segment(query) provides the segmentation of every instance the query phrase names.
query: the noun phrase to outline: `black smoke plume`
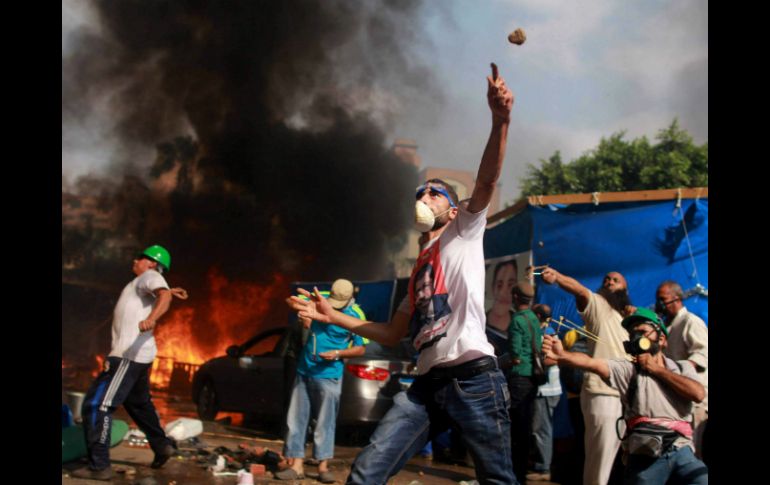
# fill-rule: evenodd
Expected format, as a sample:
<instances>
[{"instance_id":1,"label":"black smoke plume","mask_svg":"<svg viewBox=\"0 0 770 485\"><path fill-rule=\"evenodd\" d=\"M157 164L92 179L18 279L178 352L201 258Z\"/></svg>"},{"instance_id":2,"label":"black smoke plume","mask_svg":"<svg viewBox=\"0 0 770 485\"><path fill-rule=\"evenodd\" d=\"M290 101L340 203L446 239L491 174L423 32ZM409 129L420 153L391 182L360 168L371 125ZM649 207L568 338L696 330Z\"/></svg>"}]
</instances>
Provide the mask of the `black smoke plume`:
<instances>
[{"instance_id":1,"label":"black smoke plume","mask_svg":"<svg viewBox=\"0 0 770 485\"><path fill-rule=\"evenodd\" d=\"M260 277L281 266L308 279L346 275L355 279L387 276L385 264L389 242L407 229L416 177L414 169L399 162L385 146L386 133L398 121L390 103L408 104L429 91L430 77L425 68L411 62L407 54L420 38L416 25L421 10L418 2L291 1L259 2L250 1L173 2L104 1L95 3L104 35L80 34L74 56L64 60L63 121L80 115L84 104L111 90L110 108L117 119L117 134L122 145L158 146L158 157L150 172L157 179L181 164L172 192L134 208L143 214L137 240L166 242L175 252L180 274L192 266L218 264L227 275ZM137 160L119 160L112 173L136 173ZM186 124L192 129L192 136L180 137ZM295 261L281 261L285 254Z\"/></svg>"},{"instance_id":2,"label":"black smoke plume","mask_svg":"<svg viewBox=\"0 0 770 485\"><path fill-rule=\"evenodd\" d=\"M172 254L171 283L203 291L207 272L214 266L227 277L264 283L279 271L289 280L368 279L393 277L386 258L404 241L411 219L417 170L397 159L387 147L386 137L397 131L399 116L422 105L422 99L441 100L429 71L409 54L424 42L418 28L423 6L415 1L358 2L353 0L112 1L94 1L101 30L80 29L74 33L72 53L63 58L62 125L82 119L96 102L104 104L116 123L115 137L124 154L110 161L111 182L93 177L74 185L97 195L120 221L114 235L93 230L87 234L63 234L63 257L90 277L125 284L129 278L130 259L100 264L92 257L108 238L125 241L134 251L154 242L166 245ZM133 147L156 147L155 162L134 159ZM430 104L421 111L430 115Z\"/></svg>"}]
</instances>

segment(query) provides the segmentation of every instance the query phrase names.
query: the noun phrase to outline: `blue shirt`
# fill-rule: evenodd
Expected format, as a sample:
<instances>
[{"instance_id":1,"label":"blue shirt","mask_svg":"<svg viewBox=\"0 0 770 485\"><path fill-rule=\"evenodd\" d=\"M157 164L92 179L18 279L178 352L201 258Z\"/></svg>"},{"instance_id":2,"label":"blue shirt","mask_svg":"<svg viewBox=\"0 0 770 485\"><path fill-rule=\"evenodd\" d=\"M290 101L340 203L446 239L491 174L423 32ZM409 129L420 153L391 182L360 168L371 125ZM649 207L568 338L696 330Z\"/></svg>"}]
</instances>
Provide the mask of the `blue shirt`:
<instances>
[{"instance_id":1,"label":"blue shirt","mask_svg":"<svg viewBox=\"0 0 770 485\"><path fill-rule=\"evenodd\" d=\"M341 327L312 321L310 329L310 333L306 343L302 350L298 363L297 372L305 377L316 378L338 378L342 377L344 365L342 360L325 360L317 354L332 350L343 350L353 346L364 346L363 338ZM362 312L353 308L350 304L341 311L347 315L362 319Z\"/></svg>"}]
</instances>

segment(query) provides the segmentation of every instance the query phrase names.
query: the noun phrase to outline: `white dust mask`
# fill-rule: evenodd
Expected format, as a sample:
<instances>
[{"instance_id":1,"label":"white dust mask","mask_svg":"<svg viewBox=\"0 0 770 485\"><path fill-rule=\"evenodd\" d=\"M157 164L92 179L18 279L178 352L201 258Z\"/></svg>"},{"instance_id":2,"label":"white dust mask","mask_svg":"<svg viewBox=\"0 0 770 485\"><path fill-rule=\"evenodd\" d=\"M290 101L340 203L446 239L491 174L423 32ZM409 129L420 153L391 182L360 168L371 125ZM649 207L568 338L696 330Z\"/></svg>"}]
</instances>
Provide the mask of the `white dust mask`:
<instances>
[{"instance_id":1,"label":"white dust mask","mask_svg":"<svg viewBox=\"0 0 770 485\"><path fill-rule=\"evenodd\" d=\"M415 204L415 217L414 228L421 233L426 233L430 231L434 228L436 218L448 212L452 209L451 207L437 215L434 215L433 211L422 201L418 200Z\"/></svg>"}]
</instances>

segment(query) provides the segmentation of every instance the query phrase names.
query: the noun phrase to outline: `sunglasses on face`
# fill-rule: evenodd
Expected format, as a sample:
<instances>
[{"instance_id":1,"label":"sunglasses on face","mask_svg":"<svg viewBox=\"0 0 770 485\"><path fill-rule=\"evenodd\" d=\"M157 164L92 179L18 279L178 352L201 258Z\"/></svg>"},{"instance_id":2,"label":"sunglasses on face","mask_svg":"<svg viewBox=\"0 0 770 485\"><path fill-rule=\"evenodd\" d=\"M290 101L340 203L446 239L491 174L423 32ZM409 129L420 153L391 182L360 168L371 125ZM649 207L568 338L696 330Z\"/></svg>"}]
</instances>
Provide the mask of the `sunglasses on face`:
<instances>
[{"instance_id":1,"label":"sunglasses on face","mask_svg":"<svg viewBox=\"0 0 770 485\"><path fill-rule=\"evenodd\" d=\"M426 185L422 185L416 188L416 199L419 200L423 195L426 190L428 190L431 196L442 195L448 199L451 208L456 208L456 206L452 200L447 190L440 186Z\"/></svg>"}]
</instances>

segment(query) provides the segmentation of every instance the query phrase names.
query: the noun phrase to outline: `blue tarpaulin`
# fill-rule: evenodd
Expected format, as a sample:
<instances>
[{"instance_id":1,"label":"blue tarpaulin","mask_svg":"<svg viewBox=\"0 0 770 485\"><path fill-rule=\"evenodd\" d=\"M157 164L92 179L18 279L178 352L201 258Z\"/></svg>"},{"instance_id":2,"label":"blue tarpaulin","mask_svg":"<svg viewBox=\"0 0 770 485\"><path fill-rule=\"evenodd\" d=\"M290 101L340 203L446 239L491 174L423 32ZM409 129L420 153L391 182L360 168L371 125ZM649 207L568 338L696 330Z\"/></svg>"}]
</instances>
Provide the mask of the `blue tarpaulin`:
<instances>
[{"instance_id":1,"label":"blue tarpaulin","mask_svg":"<svg viewBox=\"0 0 770 485\"><path fill-rule=\"evenodd\" d=\"M563 274L574 278L592 291L599 288L605 273L612 271L620 272L626 277L632 302L637 306L650 306L654 304L655 291L659 283L665 280L673 280L679 283L686 292L699 284L708 289L708 199L684 199L678 208L675 201L612 204L576 204L561 208L550 206L542 208L529 206L516 216L487 231L485 237L485 257L489 259L522 252L532 248L534 265L549 265ZM571 321L583 324L575 309L575 298L556 286L542 285L542 280L536 278L537 293L536 302L549 304L555 317L563 316ZM697 294L685 299L686 308L701 316L708 325L708 298Z\"/></svg>"}]
</instances>

